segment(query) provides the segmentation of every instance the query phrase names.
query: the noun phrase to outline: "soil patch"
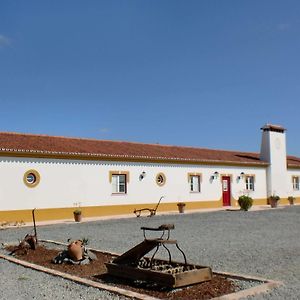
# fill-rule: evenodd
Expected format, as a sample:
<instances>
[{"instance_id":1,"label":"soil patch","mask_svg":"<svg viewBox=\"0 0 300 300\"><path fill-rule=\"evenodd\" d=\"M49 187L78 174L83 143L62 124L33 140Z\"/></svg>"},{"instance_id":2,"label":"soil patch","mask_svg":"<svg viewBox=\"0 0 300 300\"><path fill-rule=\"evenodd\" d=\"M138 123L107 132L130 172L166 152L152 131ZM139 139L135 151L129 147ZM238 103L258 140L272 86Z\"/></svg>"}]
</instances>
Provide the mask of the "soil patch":
<instances>
[{"instance_id":1,"label":"soil patch","mask_svg":"<svg viewBox=\"0 0 300 300\"><path fill-rule=\"evenodd\" d=\"M52 259L57 256L61 250L55 249L50 249L43 245L39 245L36 250L28 249L19 250L14 252L14 256L18 258L41 266L95 281L101 282L139 293L145 294L162 299L173 300L177 299L184 300L192 300L209 299L231 293L235 292L235 287L233 282L220 275L214 275L211 281L193 285L188 287L171 290L172 289L161 288L145 283L120 279L109 276L106 272L105 263L112 260L113 256L109 254L100 252L94 252L98 259L86 265L58 264L52 263ZM10 246L5 249L11 252L11 251L15 250L16 246Z\"/></svg>"}]
</instances>

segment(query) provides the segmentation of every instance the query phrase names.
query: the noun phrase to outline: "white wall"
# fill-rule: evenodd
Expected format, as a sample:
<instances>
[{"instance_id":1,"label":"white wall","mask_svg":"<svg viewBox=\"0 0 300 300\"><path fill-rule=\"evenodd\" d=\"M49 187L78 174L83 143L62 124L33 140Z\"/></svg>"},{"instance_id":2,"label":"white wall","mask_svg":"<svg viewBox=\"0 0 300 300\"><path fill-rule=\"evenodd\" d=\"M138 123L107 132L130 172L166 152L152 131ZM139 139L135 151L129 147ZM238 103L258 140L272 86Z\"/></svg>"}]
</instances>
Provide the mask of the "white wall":
<instances>
[{"instance_id":1,"label":"white wall","mask_svg":"<svg viewBox=\"0 0 300 300\"><path fill-rule=\"evenodd\" d=\"M141 203L156 203L162 195L166 196L163 202L196 201L220 200L222 196L221 179L211 181L211 175L216 171L220 174L232 175L232 194L236 199L244 193L245 183L242 179L238 182L237 178L241 172L248 174L255 174L255 191L249 194L254 198L266 198L266 169L261 167L257 168L251 167L233 167L186 165L157 164L151 163L147 164L139 163L60 160L56 159L13 158L1 157L0 162L0 211L5 210L62 207L73 207L76 202L83 206L117 205ZM112 188L109 179L109 171L119 171L129 171L129 181L126 195L112 195ZM187 173L202 173L201 193L190 193ZM40 183L34 188L27 187L23 181L24 173L30 169L34 169L40 173ZM162 171L166 177L166 183L162 186L158 186L155 181L156 175ZM139 176L144 170L147 176L140 181Z\"/></svg>"}]
</instances>

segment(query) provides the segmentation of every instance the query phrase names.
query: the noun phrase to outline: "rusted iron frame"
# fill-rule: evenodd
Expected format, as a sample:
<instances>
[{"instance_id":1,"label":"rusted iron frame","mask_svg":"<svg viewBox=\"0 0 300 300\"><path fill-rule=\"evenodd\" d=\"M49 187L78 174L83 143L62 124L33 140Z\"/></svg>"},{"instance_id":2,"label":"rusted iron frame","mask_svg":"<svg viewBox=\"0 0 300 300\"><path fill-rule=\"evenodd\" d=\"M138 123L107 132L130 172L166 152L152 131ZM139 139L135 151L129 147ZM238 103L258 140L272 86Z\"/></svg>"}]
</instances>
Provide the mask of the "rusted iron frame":
<instances>
[{"instance_id":1,"label":"rusted iron frame","mask_svg":"<svg viewBox=\"0 0 300 300\"><path fill-rule=\"evenodd\" d=\"M156 212L161 201L164 197L163 195L162 198L161 196L155 208L153 209L149 208L137 209L139 210L135 209L134 210L134 214L138 217L140 217L143 210L144 211L149 211L150 215L147 217L151 217L157 214L156 213Z\"/></svg>"},{"instance_id":2,"label":"rusted iron frame","mask_svg":"<svg viewBox=\"0 0 300 300\"><path fill-rule=\"evenodd\" d=\"M157 228L143 227L140 228L143 230L143 234L146 241L147 240L145 232L148 231L162 231L162 235L158 239L162 240L164 236L166 231L167 231L167 235L166 240L169 240L170 236L170 230L176 229L175 228L174 224L163 224Z\"/></svg>"},{"instance_id":3,"label":"rusted iron frame","mask_svg":"<svg viewBox=\"0 0 300 300\"><path fill-rule=\"evenodd\" d=\"M194 270L189 267L193 265L188 265L185 253L183 251L179 246L176 240L170 240L170 231L175 228L174 224L163 224L157 228L141 227L144 237L144 241L130 249L126 252L109 263L106 264L108 271L111 275L127 278L141 280L152 281L158 284L170 287L177 287L184 286L204 281L211 280L212 272L210 268L197 266ZM184 259L184 263L179 263L179 266L173 264L177 262L172 261L171 251L168 249L167 244L175 244L177 249L180 251ZM167 250L169 260L154 259L161 245ZM160 238L147 239L145 231L162 231ZM152 250L155 250L151 258L144 256ZM159 270L166 267L171 269L166 273ZM178 270L176 269L179 267L181 271L177 274Z\"/></svg>"},{"instance_id":4,"label":"rusted iron frame","mask_svg":"<svg viewBox=\"0 0 300 300\"><path fill-rule=\"evenodd\" d=\"M34 227L34 234L36 241L36 243L38 243L37 232L36 228L35 213L36 208L35 207L32 211L32 215Z\"/></svg>"},{"instance_id":5,"label":"rusted iron frame","mask_svg":"<svg viewBox=\"0 0 300 300\"><path fill-rule=\"evenodd\" d=\"M155 251L150 260L150 269L152 269L153 263L153 261L160 247L163 246L166 250L168 254L169 258L169 264L173 263L172 262L171 252L170 251L163 242L159 242L157 246ZM183 250L179 247L178 243L175 243L176 248L180 251L183 256L184 260L184 270L188 269L187 268L187 261L186 256Z\"/></svg>"},{"instance_id":6,"label":"rusted iron frame","mask_svg":"<svg viewBox=\"0 0 300 300\"><path fill-rule=\"evenodd\" d=\"M170 235L170 230L176 229L175 228L174 224L163 224L157 228L141 227L145 240L147 241L146 235L145 232L148 231L162 231L162 235L159 238L152 240L157 242L158 243L155 251L150 260L150 269L152 269L153 261L156 254L161 246L163 246L167 251L169 258L169 264L171 264L172 260L171 253L169 249L165 245L164 241L169 241ZM184 260L185 265L184 268L185 270L187 267L187 261L186 256L184 252L179 246L176 240L175 239L174 243L179 251L182 253ZM167 236L165 240L163 238L166 232L167 230Z\"/></svg>"}]
</instances>

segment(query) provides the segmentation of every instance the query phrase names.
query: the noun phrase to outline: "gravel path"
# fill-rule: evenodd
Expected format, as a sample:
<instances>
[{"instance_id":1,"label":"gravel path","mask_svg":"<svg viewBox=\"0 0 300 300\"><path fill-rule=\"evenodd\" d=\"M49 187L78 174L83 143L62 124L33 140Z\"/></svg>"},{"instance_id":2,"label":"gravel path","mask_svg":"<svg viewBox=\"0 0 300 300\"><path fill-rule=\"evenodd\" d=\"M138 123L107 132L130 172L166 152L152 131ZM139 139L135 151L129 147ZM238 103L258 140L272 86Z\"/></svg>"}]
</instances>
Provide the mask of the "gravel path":
<instances>
[{"instance_id":1,"label":"gravel path","mask_svg":"<svg viewBox=\"0 0 300 300\"><path fill-rule=\"evenodd\" d=\"M56 240L66 242L68 238L89 238L89 247L115 252L122 253L140 241L143 237L139 227L144 226L156 227L164 223L175 223L175 229L172 233L172 238L177 238L180 246L185 252L189 261L198 264L211 266L213 270L231 272L263 277L270 279L283 281L285 285L273 290L268 294L256 296L250 299L300 299L300 206L289 207L259 211L244 212L240 211L222 211L206 213L188 214L182 214L137 218L119 219L81 223L62 224L38 227L38 234L39 238ZM0 280L1 292L0 299L127 299L92 288L84 287L68 281L18 266L0 259ZM31 232L29 227L0 230L0 242L15 242L23 238L25 234ZM175 260L183 260L176 248L172 252Z\"/></svg>"}]
</instances>

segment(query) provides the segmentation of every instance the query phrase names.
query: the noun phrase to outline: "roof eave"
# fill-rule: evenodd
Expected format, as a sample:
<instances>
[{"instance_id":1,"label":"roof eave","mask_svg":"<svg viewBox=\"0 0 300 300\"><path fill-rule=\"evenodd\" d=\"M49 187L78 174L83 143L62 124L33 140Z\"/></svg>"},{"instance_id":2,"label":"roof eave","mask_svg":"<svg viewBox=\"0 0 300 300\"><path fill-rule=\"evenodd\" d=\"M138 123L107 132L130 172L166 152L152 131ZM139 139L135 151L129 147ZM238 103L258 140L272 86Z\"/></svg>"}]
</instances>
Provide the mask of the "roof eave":
<instances>
[{"instance_id":1,"label":"roof eave","mask_svg":"<svg viewBox=\"0 0 300 300\"><path fill-rule=\"evenodd\" d=\"M47 151L35 150L13 149L6 149L2 148L0 151L0 155L4 156L29 157L43 158L62 159L68 159L91 160L97 160L114 161L119 160L123 161L154 162L174 163L183 164L190 164L223 165L244 166L265 167L269 165L268 163L263 161L255 162L236 161L224 160L197 159L187 158L165 157L142 156L126 155L115 155L109 154L89 153L69 152Z\"/></svg>"},{"instance_id":2,"label":"roof eave","mask_svg":"<svg viewBox=\"0 0 300 300\"><path fill-rule=\"evenodd\" d=\"M300 165L298 164L287 164L287 168L294 169L300 169Z\"/></svg>"}]
</instances>

